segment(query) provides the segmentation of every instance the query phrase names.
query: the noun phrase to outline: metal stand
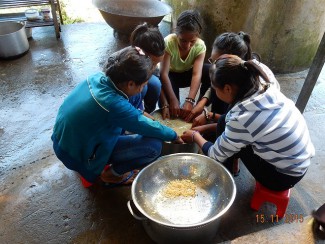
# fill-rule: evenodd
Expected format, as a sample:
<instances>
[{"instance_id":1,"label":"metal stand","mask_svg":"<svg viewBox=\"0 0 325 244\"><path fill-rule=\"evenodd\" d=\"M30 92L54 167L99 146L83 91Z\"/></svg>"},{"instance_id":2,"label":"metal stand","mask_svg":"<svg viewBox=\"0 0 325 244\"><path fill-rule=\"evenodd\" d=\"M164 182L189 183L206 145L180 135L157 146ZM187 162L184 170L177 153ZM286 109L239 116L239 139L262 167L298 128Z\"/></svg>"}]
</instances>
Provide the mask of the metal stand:
<instances>
[{"instance_id":1,"label":"metal stand","mask_svg":"<svg viewBox=\"0 0 325 244\"><path fill-rule=\"evenodd\" d=\"M303 113L314 87L316 83L320 73L324 65L325 61L325 31L315 56L304 83L303 86L296 103L296 107L300 110L301 113Z\"/></svg>"}]
</instances>

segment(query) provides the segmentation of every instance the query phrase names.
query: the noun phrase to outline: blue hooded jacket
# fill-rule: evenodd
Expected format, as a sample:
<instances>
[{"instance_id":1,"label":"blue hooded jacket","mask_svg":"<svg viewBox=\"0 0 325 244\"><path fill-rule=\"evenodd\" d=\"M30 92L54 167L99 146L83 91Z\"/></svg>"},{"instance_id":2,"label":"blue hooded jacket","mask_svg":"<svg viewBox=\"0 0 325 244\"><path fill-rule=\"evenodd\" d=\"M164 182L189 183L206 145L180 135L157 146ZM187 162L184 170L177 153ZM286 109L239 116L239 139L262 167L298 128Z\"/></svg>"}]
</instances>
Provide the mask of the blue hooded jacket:
<instances>
[{"instance_id":1,"label":"blue hooded jacket","mask_svg":"<svg viewBox=\"0 0 325 244\"><path fill-rule=\"evenodd\" d=\"M127 95L118 89L106 74L100 72L88 77L85 81L81 82L68 96L64 101L59 110L53 131L52 137L54 150L58 158L64 163L67 168L77 171L89 182L94 182L109 161L113 149L123 129L144 136L157 138L166 141L171 141L176 139L177 135L174 130L146 117L129 103Z\"/></svg>"}]
</instances>

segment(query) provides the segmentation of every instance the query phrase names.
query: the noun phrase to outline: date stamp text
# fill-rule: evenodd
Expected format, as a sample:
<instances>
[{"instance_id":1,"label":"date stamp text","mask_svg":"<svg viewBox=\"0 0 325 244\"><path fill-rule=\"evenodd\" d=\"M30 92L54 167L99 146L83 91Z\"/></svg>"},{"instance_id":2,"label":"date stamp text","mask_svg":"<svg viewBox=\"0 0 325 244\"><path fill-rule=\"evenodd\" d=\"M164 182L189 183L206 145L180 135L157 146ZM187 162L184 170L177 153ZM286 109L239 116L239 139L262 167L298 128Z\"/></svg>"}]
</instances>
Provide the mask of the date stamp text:
<instances>
[{"instance_id":1,"label":"date stamp text","mask_svg":"<svg viewBox=\"0 0 325 244\"><path fill-rule=\"evenodd\" d=\"M267 223L277 223L282 221L285 223L303 223L304 221L304 216L301 214L286 214L282 217L284 218L279 218L279 216L275 214L268 214L270 215L262 214L256 214L256 223L262 223L260 224Z\"/></svg>"}]
</instances>

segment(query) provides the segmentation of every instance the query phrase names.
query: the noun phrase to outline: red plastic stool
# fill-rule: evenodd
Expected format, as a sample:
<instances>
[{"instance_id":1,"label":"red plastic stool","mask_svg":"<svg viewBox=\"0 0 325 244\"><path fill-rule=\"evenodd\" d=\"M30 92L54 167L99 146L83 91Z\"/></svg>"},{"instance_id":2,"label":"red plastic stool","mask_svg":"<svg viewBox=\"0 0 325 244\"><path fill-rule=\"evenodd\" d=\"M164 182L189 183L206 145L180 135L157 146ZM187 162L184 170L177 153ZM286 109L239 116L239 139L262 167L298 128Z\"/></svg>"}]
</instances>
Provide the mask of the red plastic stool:
<instances>
[{"instance_id":1,"label":"red plastic stool","mask_svg":"<svg viewBox=\"0 0 325 244\"><path fill-rule=\"evenodd\" d=\"M93 183L88 182L86 179L81 176L80 177L82 184L85 188L87 188L93 185Z\"/></svg>"},{"instance_id":2,"label":"red plastic stool","mask_svg":"<svg viewBox=\"0 0 325 244\"><path fill-rule=\"evenodd\" d=\"M93 183L89 182L84 178L80 175L79 176L80 178L83 186L86 188L87 188L93 185ZM110 167L110 165L106 165L104 169L104 171L107 171Z\"/></svg>"},{"instance_id":3,"label":"red plastic stool","mask_svg":"<svg viewBox=\"0 0 325 244\"><path fill-rule=\"evenodd\" d=\"M277 214L279 218L283 217L286 211L287 207L289 203L290 195L290 189L283 191L276 191L270 190L263 186L258 182L256 181L255 191L252 198L251 203L251 208L257 211L264 202L270 202L276 205L277 209L276 215Z\"/></svg>"}]
</instances>

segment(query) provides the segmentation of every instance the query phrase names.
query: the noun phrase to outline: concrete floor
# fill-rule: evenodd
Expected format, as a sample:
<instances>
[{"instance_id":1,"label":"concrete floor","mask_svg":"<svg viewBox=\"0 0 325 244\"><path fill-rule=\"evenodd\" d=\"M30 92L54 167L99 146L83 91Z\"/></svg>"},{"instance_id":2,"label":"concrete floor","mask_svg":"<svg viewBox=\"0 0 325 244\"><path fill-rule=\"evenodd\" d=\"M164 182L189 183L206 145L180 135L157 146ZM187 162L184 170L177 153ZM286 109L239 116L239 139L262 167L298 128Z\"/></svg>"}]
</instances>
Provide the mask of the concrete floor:
<instances>
[{"instance_id":1,"label":"concrete floor","mask_svg":"<svg viewBox=\"0 0 325 244\"><path fill-rule=\"evenodd\" d=\"M30 42L30 51L18 60L0 60L0 223L0 243L152 243L139 221L133 218L126 207L126 203L131 198L130 187L124 187L109 189L96 185L89 189L83 188L76 174L63 166L53 153L50 138L57 110L65 97L75 86L89 74L100 70L107 55L127 45L127 39L114 35L113 31L106 23L63 25L61 40L56 40L53 27L35 28ZM267 217L275 213L275 207L270 204L264 204L258 213L250 210L250 201L254 188L254 180L242 166L240 176L235 178L238 192L234 204L223 217L213 243L325 243L313 234L311 212L325 203L325 154L324 149L325 143L322 137L325 133L324 123L325 119L325 71L324 68L304 114L307 121L316 151L312 164L304 179L294 187L286 214L303 215L303 223L292 223L285 218L276 223L257 223L255 214L263 214ZM308 71L304 72L277 76L285 94L294 100L296 100ZM164 35L168 33L168 28L161 26Z\"/></svg>"}]
</instances>

